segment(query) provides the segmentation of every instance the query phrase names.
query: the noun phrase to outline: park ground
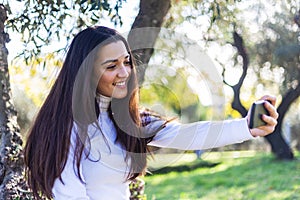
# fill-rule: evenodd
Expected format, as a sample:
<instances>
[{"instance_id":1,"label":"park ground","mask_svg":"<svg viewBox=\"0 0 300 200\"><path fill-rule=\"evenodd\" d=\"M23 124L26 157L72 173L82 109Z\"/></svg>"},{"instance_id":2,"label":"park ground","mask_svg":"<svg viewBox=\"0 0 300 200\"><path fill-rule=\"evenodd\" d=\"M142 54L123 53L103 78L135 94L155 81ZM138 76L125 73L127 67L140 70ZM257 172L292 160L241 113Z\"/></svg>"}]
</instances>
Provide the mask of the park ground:
<instances>
[{"instance_id":1,"label":"park ground","mask_svg":"<svg viewBox=\"0 0 300 200\"><path fill-rule=\"evenodd\" d=\"M152 172L144 177L146 183L145 190L147 200L243 200L300 200L300 153L295 151L296 159L293 161L279 161L275 159L271 153L250 151L232 151L228 152L207 152L202 155L201 159L197 159L196 155L192 153L186 154L169 154L155 155L154 160L149 161L150 168Z\"/></svg>"}]
</instances>

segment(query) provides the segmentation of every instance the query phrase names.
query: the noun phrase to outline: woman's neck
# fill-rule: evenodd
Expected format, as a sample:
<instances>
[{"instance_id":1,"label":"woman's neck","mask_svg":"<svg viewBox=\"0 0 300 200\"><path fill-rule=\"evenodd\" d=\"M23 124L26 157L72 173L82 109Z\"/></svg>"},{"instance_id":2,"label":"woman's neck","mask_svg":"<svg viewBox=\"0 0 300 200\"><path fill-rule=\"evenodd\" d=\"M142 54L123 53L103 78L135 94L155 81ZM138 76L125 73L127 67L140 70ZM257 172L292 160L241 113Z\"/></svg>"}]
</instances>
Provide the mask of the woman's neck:
<instances>
[{"instance_id":1,"label":"woman's neck","mask_svg":"<svg viewBox=\"0 0 300 200\"><path fill-rule=\"evenodd\" d=\"M96 99L98 103L100 111L101 112L107 112L109 105L111 101L111 97L109 97L102 95L98 93L96 95Z\"/></svg>"}]
</instances>

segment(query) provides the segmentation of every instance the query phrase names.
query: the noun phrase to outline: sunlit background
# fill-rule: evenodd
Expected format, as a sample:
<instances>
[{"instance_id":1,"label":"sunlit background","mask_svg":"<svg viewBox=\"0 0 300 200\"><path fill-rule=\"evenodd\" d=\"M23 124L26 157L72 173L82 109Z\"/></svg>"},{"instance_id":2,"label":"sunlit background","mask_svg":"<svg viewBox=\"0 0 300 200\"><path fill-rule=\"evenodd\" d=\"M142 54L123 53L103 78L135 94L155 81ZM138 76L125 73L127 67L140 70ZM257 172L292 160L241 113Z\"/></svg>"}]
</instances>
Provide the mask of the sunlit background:
<instances>
[{"instance_id":1,"label":"sunlit background","mask_svg":"<svg viewBox=\"0 0 300 200\"><path fill-rule=\"evenodd\" d=\"M240 101L245 110L249 109L253 101L265 94L273 94L279 99L276 106L280 107L289 93L299 86L300 76L299 58L300 52L299 40L300 14L300 3L296 0L259 0L213 1L173 0L171 9L167 15L163 27L168 31L170 42L164 41L162 33L154 46L155 51L149 63L141 90L141 105L161 114L171 117L176 117L184 123L202 120L222 120L242 117L242 113L232 108L235 87L239 82L243 74L243 57L239 55L235 39L233 33L238 34L243 40L244 49L248 54L249 64L239 92ZM207 199L222 199L226 198L239 199L298 199L300 194L299 177L299 162L275 163L270 155L271 147L263 137L252 141L204 152L197 154L167 149L154 151L168 156L157 157L156 162L150 162L150 167L159 175L146 177L149 197L153 199L196 199L200 196ZM25 40L32 34L27 29L22 32L7 30L11 40L7 45L9 53L9 68L13 100L18 113L18 119L22 135L25 136L39 108L42 104L60 70L69 44L72 38L79 30L73 28L76 23L83 23L75 20L79 15L87 25L93 24L90 20L91 16L80 13L74 1L68 0L64 2L75 9L67 11L70 15L64 22L59 36L52 35L50 44L46 45L41 41L36 45L41 45L41 54L37 57L30 57L28 53L24 53L23 49L36 50L33 40ZM285 140L298 157L300 148L300 100L298 98L289 104L282 123L281 131ZM119 13L122 18L122 25L111 20L112 14L102 13L96 24L115 28L121 33L128 33L139 10L139 0L127 0L122 3ZM182 45L189 42L198 48L210 59L211 63L204 62L201 56L193 61L186 54L187 46ZM12 10L8 20L18 13L22 13L25 1L8 0ZM184 163L185 171L181 173L181 168L172 168L167 172L158 172L162 167L180 165ZM197 155L203 159L200 163L194 162ZM48 32L40 31L39 36L47 36ZM212 77L210 71L215 73ZM31 1L33 6L36 1ZM176 37L172 36L172 31Z\"/></svg>"},{"instance_id":2,"label":"sunlit background","mask_svg":"<svg viewBox=\"0 0 300 200\"><path fill-rule=\"evenodd\" d=\"M185 6L174 4L167 20L172 22L164 26L169 29L181 34L198 44L213 61L220 74L229 85L237 84L242 72L242 58L236 54L236 50L232 43L232 35L228 34L228 29L232 31L234 26L230 23L231 17L242 24L236 30L244 35L245 45L249 48L250 65L240 93L241 101L248 110L252 102L264 94L275 94L280 102L283 94L287 91L287 87L294 82L287 83L286 73L294 71L274 65L276 51L279 58L285 60L285 54L280 54L280 52L299 39L293 40L288 36L284 38L280 38L285 46L280 49L274 41L280 37L280 32L289 31L297 36L299 28L293 21L291 10L299 5L292 4L288 1L275 4L267 1L259 1L255 3L251 1L241 1L228 7L229 11L235 12L235 16L223 16L228 19L211 26L211 15L201 14L201 9L205 10L208 5L204 3L196 9L192 6ZM160 83L155 86L147 84L141 89L142 97L142 105L147 106L155 110L160 110L165 114L179 116L183 121L208 120L214 118L212 100L208 80L203 73L198 72L196 76L188 62L181 58L174 58L171 52L161 52L157 50L151 60L149 66L159 65L170 68L163 75L158 70L167 70L149 67L146 74L146 79ZM49 45L43 46L41 56L26 63L22 56L15 58L25 49L21 38L22 34L15 32L9 32L11 40L7 45L9 52L10 71L14 101L19 113L19 120L24 133L27 129L37 110L42 103L58 73L61 66L65 51L71 39L66 40L63 32L59 41L54 39ZM139 0L123 2L120 12L123 23L115 25L105 13L102 16L97 24L115 28L122 33L128 33L139 9ZM300 108L299 100L291 104L291 111L286 116L283 131L292 146L292 130L296 130L298 126ZM240 117L239 113L231 108L231 103L233 96L233 89L224 84L223 88L225 101L224 111L220 119ZM266 39L272 41L275 49L269 55L263 54L258 55L255 51L265 51L266 45L262 42ZM22 11L22 1L12 1L11 5L13 13ZM196 111L191 114L183 116L182 113L192 113L190 112L181 112L189 109ZM272 60L264 60L263 56L272 56L273 52ZM27 44L26 48L34 48L33 44ZM52 53L59 49L63 49L57 54ZM70 24L66 23L65 27L73 24L70 18ZM74 11L70 14L78 15ZM168 89L170 94L165 93ZM176 81L179 76L181 80ZM152 91L157 94L153 96Z\"/></svg>"}]
</instances>

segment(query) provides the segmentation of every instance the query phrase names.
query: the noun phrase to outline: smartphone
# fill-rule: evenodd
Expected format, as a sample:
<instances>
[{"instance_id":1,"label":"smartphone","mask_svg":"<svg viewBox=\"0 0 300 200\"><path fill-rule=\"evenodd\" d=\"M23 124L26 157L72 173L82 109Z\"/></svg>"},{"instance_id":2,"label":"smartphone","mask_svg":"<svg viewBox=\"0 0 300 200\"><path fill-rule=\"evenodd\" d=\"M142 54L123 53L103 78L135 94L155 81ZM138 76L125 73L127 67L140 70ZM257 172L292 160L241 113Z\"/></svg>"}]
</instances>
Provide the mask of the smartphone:
<instances>
[{"instance_id":1,"label":"smartphone","mask_svg":"<svg viewBox=\"0 0 300 200\"><path fill-rule=\"evenodd\" d=\"M250 128L254 128L268 124L262 120L262 115L265 114L265 115L269 115L269 114L268 110L264 107L264 103L267 101L262 100L260 101L254 102L251 108L250 115L249 129Z\"/></svg>"}]
</instances>

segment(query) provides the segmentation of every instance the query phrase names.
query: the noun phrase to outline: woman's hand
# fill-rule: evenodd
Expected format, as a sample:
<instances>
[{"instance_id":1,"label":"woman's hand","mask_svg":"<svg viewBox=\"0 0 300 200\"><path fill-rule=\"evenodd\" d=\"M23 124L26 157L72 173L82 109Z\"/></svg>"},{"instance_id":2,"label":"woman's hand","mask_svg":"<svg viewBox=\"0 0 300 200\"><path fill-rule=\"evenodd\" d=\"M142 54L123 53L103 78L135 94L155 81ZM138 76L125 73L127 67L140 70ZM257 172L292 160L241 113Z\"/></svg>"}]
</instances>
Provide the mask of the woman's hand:
<instances>
[{"instance_id":1,"label":"woman's hand","mask_svg":"<svg viewBox=\"0 0 300 200\"><path fill-rule=\"evenodd\" d=\"M259 136L265 136L271 133L275 130L275 126L277 125L277 120L278 116L279 116L275 107L276 101L276 97L268 95L266 95L262 97L261 96L260 100L266 100L266 103L265 101L264 106L268 111L270 115L262 115L262 120L266 122L267 124L262 126L251 129L250 128L250 132L254 137ZM248 125L249 123L250 116L250 112L249 110L247 117Z\"/></svg>"}]
</instances>

